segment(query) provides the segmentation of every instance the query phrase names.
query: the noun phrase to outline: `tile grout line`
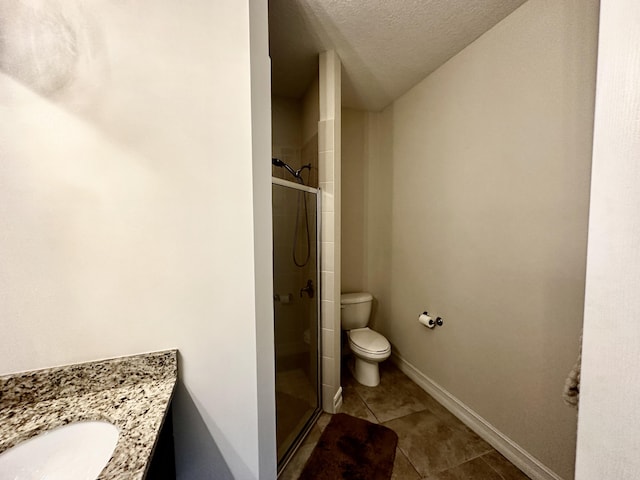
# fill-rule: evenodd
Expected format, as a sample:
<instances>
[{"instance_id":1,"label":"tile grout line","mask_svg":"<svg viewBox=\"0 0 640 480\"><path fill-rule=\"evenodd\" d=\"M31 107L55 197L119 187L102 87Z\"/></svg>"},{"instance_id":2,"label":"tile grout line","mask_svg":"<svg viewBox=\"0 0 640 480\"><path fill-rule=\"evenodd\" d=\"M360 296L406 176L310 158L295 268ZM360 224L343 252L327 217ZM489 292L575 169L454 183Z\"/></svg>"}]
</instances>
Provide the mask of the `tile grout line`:
<instances>
[{"instance_id":1,"label":"tile grout line","mask_svg":"<svg viewBox=\"0 0 640 480\"><path fill-rule=\"evenodd\" d=\"M401 449L399 445L397 446L398 450L402 453L409 464L414 470L420 479L424 478L422 476L415 466L411 461L406 453Z\"/></svg>"},{"instance_id":2,"label":"tile grout line","mask_svg":"<svg viewBox=\"0 0 640 480\"><path fill-rule=\"evenodd\" d=\"M371 413L378 423L379 424L381 425L383 423L380 420L369 406L369 405L356 388L353 388L353 390L364 405L367 410ZM354 381L356 381L357 382L358 381L354 379Z\"/></svg>"},{"instance_id":3,"label":"tile grout line","mask_svg":"<svg viewBox=\"0 0 640 480\"><path fill-rule=\"evenodd\" d=\"M500 472L496 471L496 469L485 460L482 458L492 452L490 450L480 454L469 458L464 461L463 462L436 473L442 473L454 468L456 468L474 460L479 459L484 463L490 467L490 469L496 473L500 479L504 480L504 478Z\"/></svg>"},{"instance_id":4,"label":"tile grout line","mask_svg":"<svg viewBox=\"0 0 640 480\"><path fill-rule=\"evenodd\" d=\"M354 388L355 393L360 399L364 405L366 409L370 412L377 421L379 425L385 426L375 414L367 402L358 391L358 390ZM396 447L402 454L421 480L422 480L422 476L415 466L411 461L407 453L400 447L399 438ZM407 414L396 418L401 418L406 416L410 414ZM397 435L395 431L393 432Z\"/></svg>"},{"instance_id":5,"label":"tile grout line","mask_svg":"<svg viewBox=\"0 0 640 480\"><path fill-rule=\"evenodd\" d=\"M469 458L456 465L452 465L440 471L436 472L430 472L427 476L423 477L415 466L411 461L407 453L403 449L398 446L398 447L405 456L411 465L420 477L420 480L428 479L431 475L435 474L439 474L450 470L456 468L469 462L479 458L486 464L503 480L505 478L481 457L487 455L493 451L492 449ZM397 418L402 418L417 412L409 413ZM426 410L432 413L428 408Z\"/></svg>"},{"instance_id":6,"label":"tile grout line","mask_svg":"<svg viewBox=\"0 0 640 480\"><path fill-rule=\"evenodd\" d=\"M427 477L423 477L420 473L409 457L408 453L403 450L400 445L399 438L398 439L397 448L403 455L409 464L420 478L421 480ZM387 426L383 424L394 420L402 418L417 412L412 412L386 421L388 422L382 422L378 424L385 426ZM370 410L376 419L380 422L378 418L369 407L365 400L363 398L362 400L368 410ZM386 427L389 428L391 427Z\"/></svg>"},{"instance_id":7,"label":"tile grout line","mask_svg":"<svg viewBox=\"0 0 640 480\"><path fill-rule=\"evenodd\" d=\"M406 453L400 445L399 439L398 437L397 449L403 454L405 458L420 478L421 479L423 478L421 474L411 460L407 451ZM402 416L397 418L402 418L408 415L404 415ZM381 423L381 425L385 426L387 425L385 425Z\"/></svg>"},{"instance_id":8,"label":"tile grout line","mask_svg":"<svg viewBox=\"0 0 640 480\"><path fill-rule=\"evenodd\" d=\"M474 456L468 458L458 464L450 466L438 472L431 472L427 475L423 477L410 458L407 451L402 448L399 441L396 449L402 454L418 477L422 480L426 480L435 474L439 474L461 466L467 463L478 459L492 471L496 474L499 479L505 480L504 475L491 465L484 457L495 450L489 446L488 450L479 453ZM373 409L365 397L361 393L359 389L353 388L357 398L359 398L365 408L378 423L380 425L387 426L386 424L390 422L408 417L408 416L424 412L428 412L439 420L443 421L437 411L433 410L427 405L420 409L406 413L397 417L388 419L384 422L376 415ZM452 430L457 430L456 426L449 426Z\"/></svg>"},{"instance_id":9,"label":"tile grout line","mask_svg":"<svg viewBox=\"0 0 640 480\"><path fill-rule=\"evenodd\" d=\"M487 453L480 457L482 461L486 464L494 471L495 471L502 480L505 480L504 476L498 471L487 461L483 458L485 456L489 454ZM491 453L490 451L489 453Z\"/></svg>"},{"instance_id":10,"label":"tile grout line","mask_svg":"<svg viewBox=\"0 0 640 480\"><path fill-rule=\"evenodd\" d=\"M357 394L365 406L366 409L371 413L378 423L380 425L382 425L382 423L378 417L375 414L368 404L360 394L356 391Z\"/></svg>"}]
</instances>

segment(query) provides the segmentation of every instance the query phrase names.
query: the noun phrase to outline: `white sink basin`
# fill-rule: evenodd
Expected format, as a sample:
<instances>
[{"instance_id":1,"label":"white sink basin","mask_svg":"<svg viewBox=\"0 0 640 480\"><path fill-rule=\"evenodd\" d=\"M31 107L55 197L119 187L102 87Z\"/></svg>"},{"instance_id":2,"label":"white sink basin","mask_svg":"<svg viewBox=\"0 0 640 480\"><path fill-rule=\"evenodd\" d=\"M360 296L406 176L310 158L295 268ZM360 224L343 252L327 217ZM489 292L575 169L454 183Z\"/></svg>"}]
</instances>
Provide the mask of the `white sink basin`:
<instances>
[{"instance_id":1,"label":"white sink basin","mask_svg":"<svg viewBox=\"0 0 640 480\"><path fill-rule=\"evenodd\" d=\"M73 423L44 432L27 440L0 454L0 479L8 480L95 480L108 462L116 446L119 434L118 428L108 422L98 421Z\"/></svg>"}]
</instances>

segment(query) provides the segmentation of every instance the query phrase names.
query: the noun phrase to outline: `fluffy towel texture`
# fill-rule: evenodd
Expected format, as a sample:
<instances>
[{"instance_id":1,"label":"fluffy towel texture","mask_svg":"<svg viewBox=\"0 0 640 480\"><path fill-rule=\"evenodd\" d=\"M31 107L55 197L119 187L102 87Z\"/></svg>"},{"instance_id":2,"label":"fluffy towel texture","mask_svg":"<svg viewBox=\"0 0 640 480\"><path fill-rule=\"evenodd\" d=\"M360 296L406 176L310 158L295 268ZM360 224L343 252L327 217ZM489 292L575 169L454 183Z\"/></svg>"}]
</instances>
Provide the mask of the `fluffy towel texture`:
<instances>
[{"instance_id":1,"label":"fluffy towel texture","mask_svg":"<svg viewBox=\"0 0 640 480\"><path fill-rule=\"evenodd\" d=\"M299 478L301 480L389 480L392 474L393 466L398 438L396 433L389 428L344 414L335 414L325 429L304 468Z\"/></svg>"},{"instance_id":2,"label":"fluffy towel texture","mask_svg":"<svg viewBox=\"0 0 640 480\"><path fill-rule=\"evenodd\" d=\"M579 403L580 385L581 359L582 339L582 335L581 334L579 342L580 342L579 353L575 364L565 381L563 392L563 399L566 404L575 408L578 408Z\"/></svg>"}]
</instances>

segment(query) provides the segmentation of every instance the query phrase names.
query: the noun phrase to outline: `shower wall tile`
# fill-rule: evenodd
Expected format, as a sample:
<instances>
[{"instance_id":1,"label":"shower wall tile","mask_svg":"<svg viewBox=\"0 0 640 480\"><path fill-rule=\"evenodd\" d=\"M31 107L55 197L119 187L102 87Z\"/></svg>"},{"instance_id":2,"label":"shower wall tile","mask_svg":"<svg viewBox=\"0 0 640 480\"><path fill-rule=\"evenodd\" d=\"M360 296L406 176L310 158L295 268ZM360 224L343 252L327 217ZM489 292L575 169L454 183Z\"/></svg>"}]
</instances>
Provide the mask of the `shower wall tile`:
<instances>
[{"instance_id":1,"label":"shower wall tile","mask_svg":"<svg viewBox=\"0 0 640 480\"><path fill-rule=\"evenodd\" d=\"M307 185L314 187L318 187L319 175L318 139L318 136L316 132L303 146L301 152L301 165L311 164L311 169L308 175Z\"/></svg>"},{"instance_id":2,"label":"shower wall tile","mask_svg":"<svg viewBox=\"0 0 640 480\"><path fill-rule=\"evenodd\" d=\"M297 273L285 274L287 273L282 273L275 276L275 285L276 293L281 294L294 294L298 288L299 282L300 282ZM289 250L287 257L282 262L291 262L290 252ZM299 297L292 297L292 303L296 302Z\"/></svg>"},{"instance_id":3,"label":"shower wall tile","mask_svg":"<svg viewBox=\"0 0 640 480\"><path fill-rule=\"evenodd\" d=\"M322 328L322 343L323 355L331 358L335 358L335 351L333 343L333 339L335 332L333 329Z\"/></svg>"},{"instance_id":4,"label":"shower wall tile","mask_svg":"<svg viewBox=\"0 0 640 480\"><path fill-rule=\"evenodd\" d=\"M274 252L277 253L278 249L284 248L289 250L289 254L291 254L291 244L290 246L292 236L291 232L286 232L279 228L274 230L273 237L273 244ZM274 224L280 220L274 214Z\"/></svg>"},{"instance_id":5,"label":"shower wall tile","mask_svg":"<svg viewBox=\"0 0 640 480\"><path fill-rule=\"evenodd\" d=\"M334 267L334 242L324 242L322 245L321 268L321 271L332 271Z\"/></svg>"},{"instance_id":6,"label":"shower wall tile","mask_svg":"<svg viewBox=\"0 0 640 480\"><path fill-rule=\"evenodd\" d=\"M318 161L319 169L319 182L333 182L335 169L334 168L334 153L331 149L331 151L326 151L319 153Z\"/></svg>"},{"instance_id":7,"label":"shower wall tile","mask_svg":"<svg viewBox=\"0 0 640 480\"><path fill-rule=\"evenodd\" d=\"M323 186L321 247L323 255L323 260L321 265L323 286L322 295L322 305L323 309L322 320L324 342L323 375L324 410L334 414L334 398L340 387L340 358L337 354L340 350L340 305L338 301L340 293L340 128L341 121L340 76L341 69L339 58L334 50L321 53L319 64L319 92L320 120L318 124L318 156L319 180Z\"/></svg>"},{"instance_id":8,"label":"shower wall tile","mask_svg":"<svg viewBox=\"0 0 640 480\"><path fill-rule=\"evenodd\" d=\"M296 169L301 166L301 158L300 149L296 147L281 147L281 155L280 159L292 167Z\"/></svg>"},{"instance_id":9,"label":"shower wall tile","mask_svg":"<svg viewBox=\"0 0 640 480\"><path fill-rule=\"evenodd\" d=\"M302 147L301 152L301 156L304 163L309 162L313 164L314 160L318 161L317 160L318 156L318 134L314 134Z\"/></svg>"},{"instance_id":10,"label":"shower wall tile","mask_svg":"<svg viewBox=\"0 0 640 480\"><path fill-rule=\"evenodd\" d=\"M335 332L335 311L334 313L335 306L335 302L326 300L322 300L321 305L321 312L322 310L321 318L322 328L328 331L331 330Z\"/></svg>"},{"instance_id":11,"label":"shower wall tile","mask_svg":"<svg viewBox=\"0 0 640 480\"><path fill-rule=\"evenodd\" d=\"M324 185L331 185L331 193L327 192L329 191L322 190L322 207L323 211L330 212L334 212L334 201L333 186L333 182L325 182Z\"/></svg>"},{"instance_id":12,"label":"shower wall tile","mask_svg":"<svg viewBox=\"0 0 640 480\"><path fill-rule=\"evenodd\" d=\"M318 137L319 151L321 152L330 151L334 150L334 119L324 120L319 122L318 127Z\"/></svg>"},{"instance_id":13,"label":"shower wall tile","mask_svg":"<svg viewBox=\"0 0 640 480\"><path fill-rule=\"evenodd\" d=\"M335 301L334 282L334 272L327 272L323 271L321 274L321 281L323 286L322 293L322 299L329 301Z\"/></svg>"},{"instance_id":14,"label":"shower wall tile","mask_svg":"<svg viewBox=\"0 0 640 480\"><path fill-rule=\"evenodd\" d=\"M324 182L320 182L319 187L322 191L329 193L334 196L334 182L332 181L326 181Z\"/></svg>"},{"instance_id":15,"label":"shower wall tile","mask_svg":"<svg viewBox=\"0 0 640 480\"><path fill-rule=\"evenodd\" d=\"M322 152L326 150L325 143L326 145L326 130L327 126L325 121L319 121L318 124L318 148L319 152Z\"/></svg>"},{"instance_id":16,"label":"shower wall tile","mask_svg":"<svg viewBox=\"0 0 640 480\"><path fill-rule=\"evenodd\" d=\"M323 372L332 372L333 370L334 359L333 357L329 357L323 356L322 359L322 366ZM331 386L335 384L335 378L331 375L327 376L325 376L324 381L326 382L330 382Z\"/></svg>"},{"instance_id":17,"label":"shower wall tile","mask_svg":"<svg viewBox=\"0 0 640 480\"><path fill-rule=\"evenodd\" d=\"M277 212L285 212L287 208L287 201L285 192L280 188L272 188L272 202L274 214L274 222L279 221L275 219L280 217L284 215ZM272 170L277 167L272 166ZM274 174L275 177L275 171Z\"/></svg>"},{"instance_id":18,"label":"shower wall tile","mask_svg":"<svg viewBox=\"0 0 640 480\"><path fill-rule=\"evenodd\" d=\"M300 321L302 314L297 306L287 305L283 305L276 303L275 308L275 314L276 322L275 326L277 331L276 340L278 356L285 356L304 351L305 346L302 340L301 322Z\"/></svg>"},{"instance_id":19,"label":"shower wall tile","mask_svg":"<svg viewBox=\"0 0 640 480\"><path fill-rule=\"evenodd\" d=\"M328 212L322 211L322 215L321 242L333 242L335 237L335 228L334 224L335 218L334 212Z\"/></svg>"},{"instance_id":20,"label":"shower wall tile","mask_svg":"<svg viewBox=\"0 0 640 480\"><path fill-rule=\"evenodd\" d=\"M282 146L281 148L281 152L282 156L291 160L292 160L296 159L294 158L299 155L299 149L295 147Z\"/></svg>"},{"instance_id":21,"label":"shower wall tile","mask_svg":"<svg viewBox=\"0 0 640 480\"><path fill-rule=\"evenodd\" d=\"M283 179L284 177L284 172L282 168L278 167L272 165L272 175L273 177Z\"/></svg>"},{"instance_id":22,"label":"shower wall tile","mask_svg":"<svg viewBox=\"0 0 640 480\"><path fill-rule=\"evenodd\" d=\"M317 159L316 162L316 166L312 168L310 172L309 173L308 181L308 185L312 187L318 187L319 181L319 174L317 164Z\"/></svg>"},{"instance_id":23,"label":"shower wall tile","mask_svg":"<svg viewBox=\"0 0 640 480\"><path fill-rule=\"evenodd\" d=\"M322 388L322 398L323 404L325 411L333 411L333 404L335 393L337 389L337 385L329 385L323 383Z\"/></svg>"}]
</instances>

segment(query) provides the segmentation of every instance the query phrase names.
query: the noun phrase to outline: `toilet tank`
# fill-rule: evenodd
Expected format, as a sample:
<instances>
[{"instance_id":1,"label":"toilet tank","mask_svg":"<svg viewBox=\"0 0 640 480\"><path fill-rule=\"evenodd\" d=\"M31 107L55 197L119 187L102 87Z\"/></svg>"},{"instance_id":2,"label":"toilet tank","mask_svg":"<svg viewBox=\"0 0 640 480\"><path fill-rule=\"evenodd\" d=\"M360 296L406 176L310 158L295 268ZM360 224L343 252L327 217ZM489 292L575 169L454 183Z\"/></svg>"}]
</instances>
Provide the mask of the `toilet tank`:
<instances>
[{"instance_id":1,"label":"toilet tank","mask_svg":"<svg viewBox=\"0 0 640 480\"><path fill-rule=\"evenodd\" d=\"M358 328L363 328L367 326L371 313L373 296L366 292L360 292L358 293L349 293L341 295L341 325L343 330L350 330Z\"/></svg>"}]
</instances>

